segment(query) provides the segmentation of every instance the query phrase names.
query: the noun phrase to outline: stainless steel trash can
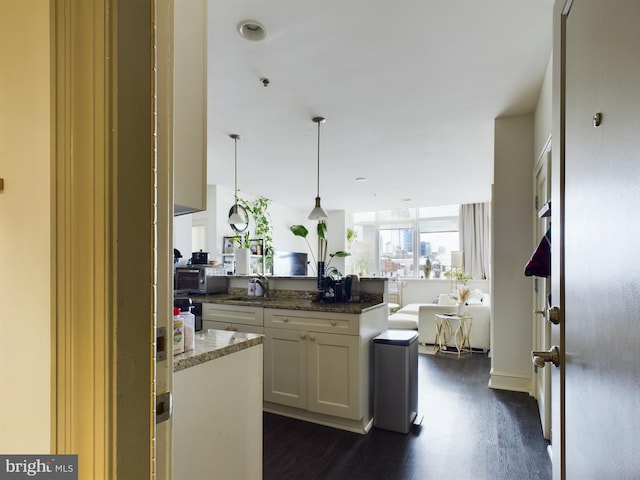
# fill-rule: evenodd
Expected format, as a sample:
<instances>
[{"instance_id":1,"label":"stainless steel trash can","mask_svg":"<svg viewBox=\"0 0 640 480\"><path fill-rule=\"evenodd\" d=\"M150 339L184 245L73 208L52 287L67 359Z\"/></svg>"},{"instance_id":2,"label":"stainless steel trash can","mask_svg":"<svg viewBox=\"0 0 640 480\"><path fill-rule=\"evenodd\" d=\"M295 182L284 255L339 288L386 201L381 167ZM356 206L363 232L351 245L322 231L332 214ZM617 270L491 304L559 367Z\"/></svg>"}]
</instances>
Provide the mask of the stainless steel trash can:
<instances>
[{"instance_id":1,"label":"stainless steel trash can","mask_svg":"<svg viewBox=\"0 0 640 480\"><path fill-rule=\"evenodd\" d=\"M374 338L374 427L404 433L408 433L418 413L418 333L413 330L388 330Z\"/></svg>"}]
</instances>

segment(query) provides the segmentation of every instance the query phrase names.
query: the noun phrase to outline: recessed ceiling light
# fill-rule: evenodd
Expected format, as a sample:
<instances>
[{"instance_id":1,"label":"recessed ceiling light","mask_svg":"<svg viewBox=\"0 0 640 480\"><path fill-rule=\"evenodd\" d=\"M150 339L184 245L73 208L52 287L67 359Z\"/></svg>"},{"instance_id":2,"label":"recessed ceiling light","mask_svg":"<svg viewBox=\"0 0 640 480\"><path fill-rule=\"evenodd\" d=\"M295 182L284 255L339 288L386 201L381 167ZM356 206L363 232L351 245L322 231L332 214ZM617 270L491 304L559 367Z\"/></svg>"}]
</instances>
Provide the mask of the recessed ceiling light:
<instances>
[{"instance_id":1,"label":"recessed ceiling light","mask_svg":"<svg viewBox=\"0 0 640 480\"><path fill-rule=\"evenodd\" d=\"M267 33L265 27L259 22L252 20L244 20L238 24L238 31L241 36L246 39L250 41L262 41L267 37Z\"/></svg>"},{"instance_id":2,"label":"recessed ceiling light","mask_svg":"<svg viewBox=\"0 0 640 480\"><path fill-rule=\"evenodd\" d=\"M355 180L356 182L363 183L367 181L368 180L364 177L357 177Z\"/></svg>"},{"instance_id":3,"label":"recessed ceiling light","mask_svg":"<svg viewBox=\"0 0 640 480\"><path fill-rule=\"evenodd\" d=\"M413 200L410 198L404 198L403 201L405 202L409 202Z\"/></svg>"}]
</instances>

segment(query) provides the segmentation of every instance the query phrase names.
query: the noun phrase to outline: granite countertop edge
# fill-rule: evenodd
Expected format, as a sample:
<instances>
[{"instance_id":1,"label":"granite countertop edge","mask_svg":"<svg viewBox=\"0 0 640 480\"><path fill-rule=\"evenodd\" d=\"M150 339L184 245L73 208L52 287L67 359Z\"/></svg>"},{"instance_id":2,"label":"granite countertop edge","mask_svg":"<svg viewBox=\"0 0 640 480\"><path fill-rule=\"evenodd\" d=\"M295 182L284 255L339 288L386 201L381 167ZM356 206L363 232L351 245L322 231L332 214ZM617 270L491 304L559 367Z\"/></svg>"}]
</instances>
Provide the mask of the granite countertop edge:
<instances>
[{"instance_id":1,"label":"granite countertop edge","mask_svg":"<svg viewBox=\"0 0 640 480\"><path fill-rule=\"evenodd\" d=\"M328 303L311 300L308 298L284 297L273 297L265 299L247 296L239 299L239 295L223 294L211 294L213 295L195 296L190 296L194 302L209 303L224 305L246 306L270 309L280 309L306 311L359 314L384 305L381 298L375 298L367 301L355 302Z\"/></svg>"},{"instance_id":2,"label":"granite countertop edge","mask_svg":"<svg viewBox=\"0 0 640 480\"><path fill-rule=\"evenodd\" d=\"M195 349L184 353L173 356L173 369L174 373L210 361L262 344L264 341L264 335L256 334L209 329L195 334Z\"/></svg>"}]
</instances>

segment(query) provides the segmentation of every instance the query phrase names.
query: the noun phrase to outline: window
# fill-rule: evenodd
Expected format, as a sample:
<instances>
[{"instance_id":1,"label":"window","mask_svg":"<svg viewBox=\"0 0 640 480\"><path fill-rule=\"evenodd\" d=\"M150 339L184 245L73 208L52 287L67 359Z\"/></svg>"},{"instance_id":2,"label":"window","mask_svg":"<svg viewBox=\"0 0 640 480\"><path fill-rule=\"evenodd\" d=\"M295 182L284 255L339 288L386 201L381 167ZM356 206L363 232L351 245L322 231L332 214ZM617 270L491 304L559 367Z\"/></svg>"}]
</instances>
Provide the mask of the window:
<instances>
[{"instance_id":1,"label":"window","mask_svg":"<svg viewBox=\"0 0 640 480\"><path fill-rule=\"evenodd\" d=\"M364 275L377 275L419 278L424 276L423 269L428 257L432 264L432 272L429 278L442 278L443 274L451 268L451 252L460 250L458 225L459 205L446 206L412 209L390 210L375 212L359 212L353 214L354 228L356 241L352 244L350 261L348 265L350 271Z\"/></svg>"}]
</instances>

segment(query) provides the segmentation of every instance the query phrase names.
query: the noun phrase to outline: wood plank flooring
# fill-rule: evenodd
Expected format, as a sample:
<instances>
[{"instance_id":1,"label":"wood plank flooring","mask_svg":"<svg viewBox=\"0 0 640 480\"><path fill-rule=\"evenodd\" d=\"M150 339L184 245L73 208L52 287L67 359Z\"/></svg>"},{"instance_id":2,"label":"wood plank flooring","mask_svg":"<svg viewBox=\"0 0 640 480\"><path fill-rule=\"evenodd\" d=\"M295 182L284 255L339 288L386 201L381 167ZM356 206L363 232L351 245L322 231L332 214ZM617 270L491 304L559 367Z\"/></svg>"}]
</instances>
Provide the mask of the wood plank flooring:
<instances>
[{"instance_id":1,"label":"wood plank flooring","mask_svg":"<svg viewBox=\"0 0 640 480\"><path fill-rule=\"evenodd\" d=\"M488 388L490 361L486 354L476 353L459 358L451 354L419 355L419 406L424 422L406 435L374 428L364 436L268 413L264 413L264 439L263 476L264 480L365 479L369 480L388 479L518 480L548 480L552 479L551 464L547 452L547 443L543 438L535 400L525 393L499 391Z\"/></svg>"}]
</instances>

